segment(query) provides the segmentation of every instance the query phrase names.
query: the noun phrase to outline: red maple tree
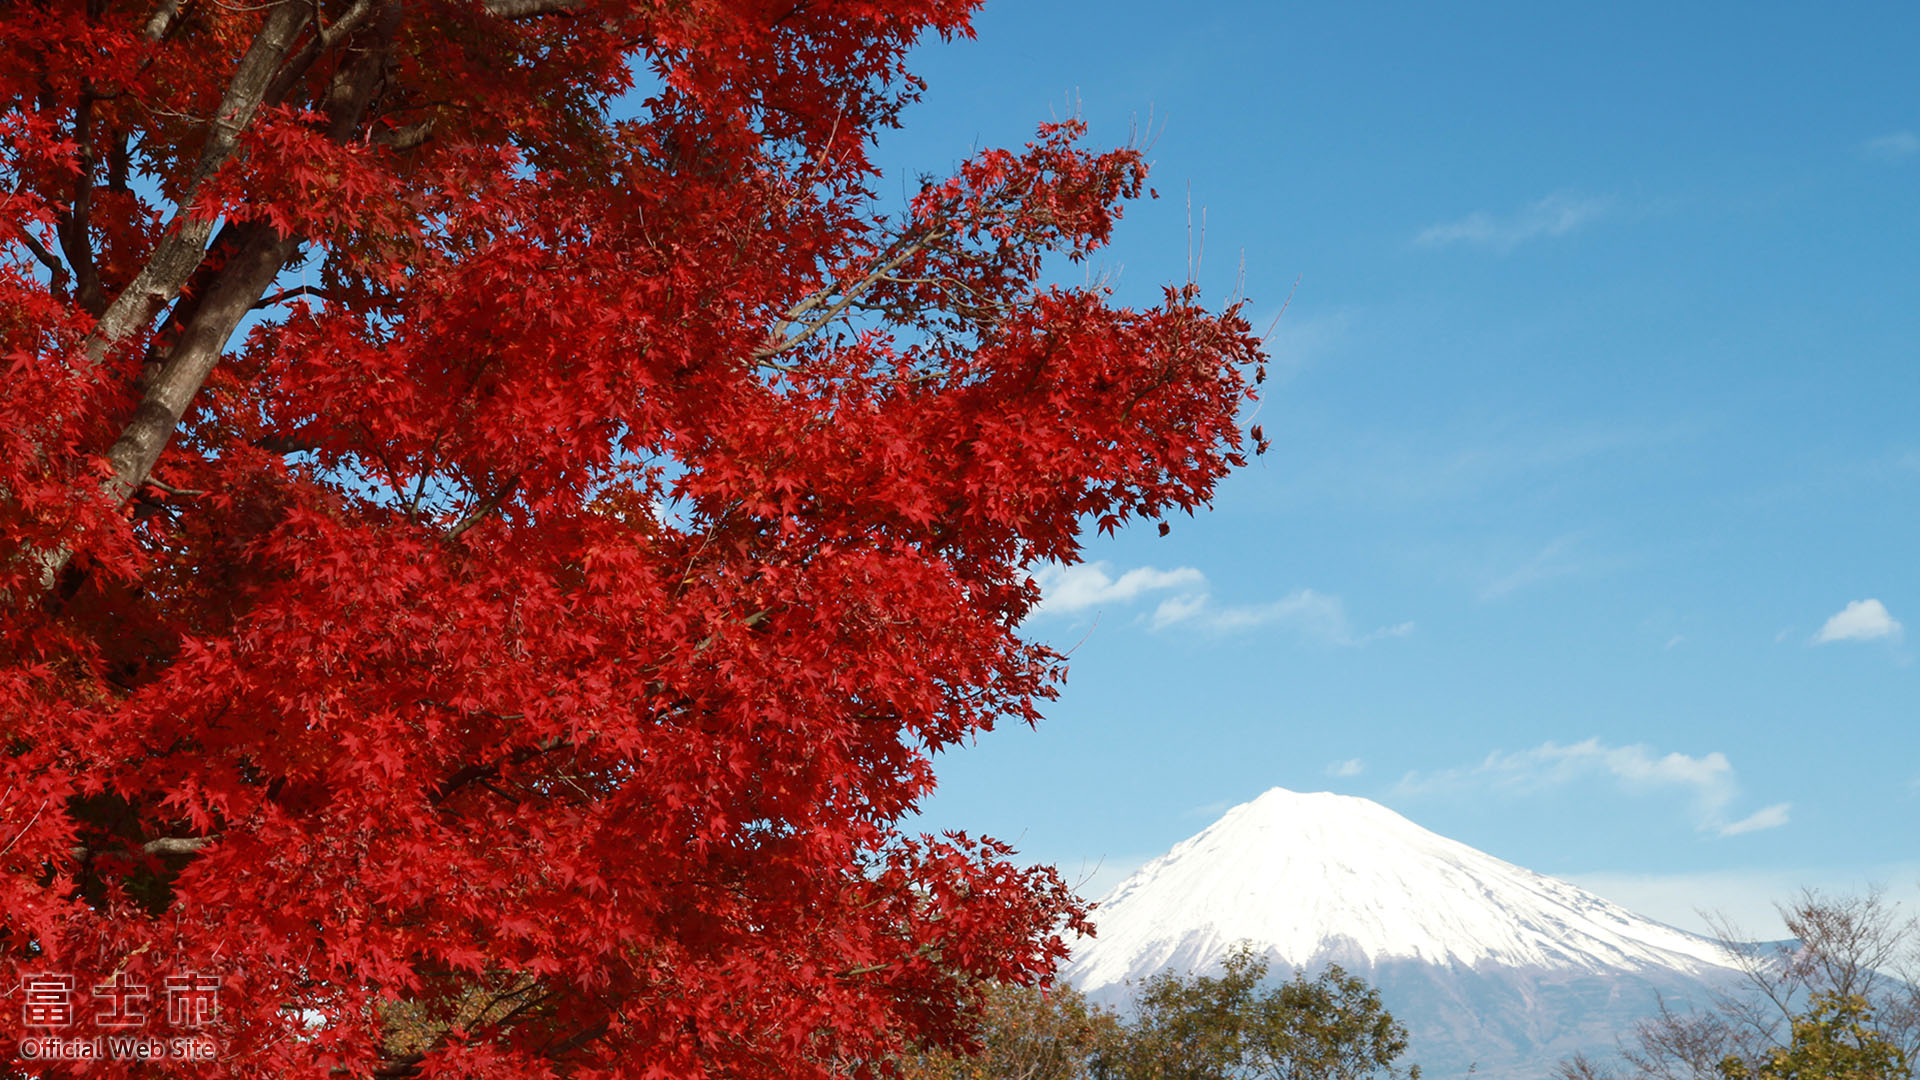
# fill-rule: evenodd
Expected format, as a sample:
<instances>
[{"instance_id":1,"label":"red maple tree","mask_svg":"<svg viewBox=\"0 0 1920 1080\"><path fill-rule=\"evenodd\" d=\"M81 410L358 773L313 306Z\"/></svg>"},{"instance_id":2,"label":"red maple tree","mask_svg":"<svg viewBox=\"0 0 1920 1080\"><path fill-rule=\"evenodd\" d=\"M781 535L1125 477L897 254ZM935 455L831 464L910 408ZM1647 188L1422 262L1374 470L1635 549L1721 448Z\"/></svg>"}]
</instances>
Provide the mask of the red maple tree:
<instances>
[{"instance_id":1,"label":"red maple tree","mask_svg":"<svg viewBox=\"0 0 1920 1080\"><path fill-rule=\"evenodd\" d=\"M1047 287L1042 258L1095 251L1145 176L1139 152L1085 150L1077 123L1048 125L1022 150L983 152L884 214L869 146L919 90L902 57L923 34L965 35L974 0L25 0L0 6L0 357L0 983L11 989L0 1023L18 1037L90 1034L102 1008L146 1008L142 1034L195 1035L218 1044L215 1062L109 1060L88 1075L807 1077L859 1072L906 1042L959 1038L982 979L1045 979L1085 911L1050 870L1024 868L992 840L904 835L898 823L932 787L929 755L1008 718L1031 723L1061 674L1059 655L1020 636L1037 562L1074 560L1078 531L1196 507L1241 457L1236 415L1263 358L1236 306L1209 313L1189 284L1146 311L1121 307L1103 289ZM70 977L77 1014L68 1027L24 1028L21 990L38 974ZM199 1011L165 1007L173 984L200 988Z\"/></svg>"}]
</instances>

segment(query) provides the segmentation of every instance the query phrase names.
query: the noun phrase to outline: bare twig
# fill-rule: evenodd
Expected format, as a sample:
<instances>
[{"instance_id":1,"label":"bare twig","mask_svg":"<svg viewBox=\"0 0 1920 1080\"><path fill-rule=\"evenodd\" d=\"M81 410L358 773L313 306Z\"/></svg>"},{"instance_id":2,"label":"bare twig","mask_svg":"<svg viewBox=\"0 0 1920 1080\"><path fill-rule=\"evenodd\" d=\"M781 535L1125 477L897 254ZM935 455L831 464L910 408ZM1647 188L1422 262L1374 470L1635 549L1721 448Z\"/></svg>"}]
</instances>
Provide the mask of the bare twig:
<instances>
[{"instance_id":1,"label":"bare twig","mask_svg":"<svg viewBox=\"0 0 1920 1080\"><path fill-rule=\"evenodd\" d=\"M281 290L269 296L264 297L252 305L253 309L266 308L282 302L302 296L315 296L329 300L336 298L321 286L302 285L297 287Z\"/></svg>"},{"instance_id":2,"label":"bare twig","mask_svg":"<svg viewBox=\"0 0 1920 1080\"><path fill-rule=\"evenodd\" d=\"M47 800L43 798L29 819L8 843L4 848L0 848L0 856L4 856L31 828L45 808Z\"/></svg>"}]
</instances>

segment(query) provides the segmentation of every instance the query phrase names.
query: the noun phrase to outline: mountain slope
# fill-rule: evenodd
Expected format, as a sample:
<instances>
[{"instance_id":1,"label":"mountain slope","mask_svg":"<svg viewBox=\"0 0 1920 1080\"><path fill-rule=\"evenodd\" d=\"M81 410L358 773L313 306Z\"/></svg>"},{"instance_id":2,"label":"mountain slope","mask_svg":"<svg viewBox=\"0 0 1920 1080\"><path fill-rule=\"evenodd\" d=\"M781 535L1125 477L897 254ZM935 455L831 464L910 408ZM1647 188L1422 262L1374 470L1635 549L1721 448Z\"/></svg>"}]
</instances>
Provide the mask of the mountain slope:
<instances>
[{"instance_id":1,"label":"mountain slope","mask_svg":"<svg viewBox=\"0 0 1920 1080\"><path fill-rule=\"evenodd\" d=\"M1080 942L1064 976L1098 1001L1124 1002L1128 985L1158 972L1210 971L1237 942L1250 941L1284 970L1339 963L1379 985L1387 1005L1413 1031L1413 1056L1432 1077L1458 1074L1471 1065L1476 1077L1543 1075L1558 1057L1576 1050L1605 1050L1637 1019L1655 1011L1659 999L1687 1001L1736 977L1734 955L1718 942L1649 920L1567 883L1537 874L1423 829L1383 806L1355 797L1274 790L1227 812L1218 822L1142 868L1102 901L1095 915L1098 937Z\"/></svg>"}]
</instances>

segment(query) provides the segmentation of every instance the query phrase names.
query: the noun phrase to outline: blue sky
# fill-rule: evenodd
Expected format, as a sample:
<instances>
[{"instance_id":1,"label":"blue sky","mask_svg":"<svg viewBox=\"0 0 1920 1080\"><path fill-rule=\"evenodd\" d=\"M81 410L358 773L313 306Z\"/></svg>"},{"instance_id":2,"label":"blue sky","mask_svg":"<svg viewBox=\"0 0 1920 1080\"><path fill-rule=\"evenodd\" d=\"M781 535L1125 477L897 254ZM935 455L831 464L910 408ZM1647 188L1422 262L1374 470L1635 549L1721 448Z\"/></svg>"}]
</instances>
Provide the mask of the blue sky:
<instances>
[{"instance_id":1,"label":"blue sky","mask_svg":"<svg viewBox=\"0 0 1920 1080\"><path fill-rule=\"evenodd\" d=\"M1021 143L1036 122L1077 108L1105 143L1150 125L1158 202L1133 206L1108 257L1123 299L1143 303L1187 271L1190 204L1206 226L1199 279L1213 298L1230 294L1241 266L1261 326L1300 283L1270 342L1278 374L1258 412L1274 450L1221 488L1213 513L1089 546L1094 566L1058 576L1030 632L1073 652L1070 683L1038 732L1011 726L947 756L923 824L997 834L1096 890L1271 785L1376 798L1432 829L1687 926L1711 906L1769 933L1768 904L1802 885L1848 888L1879 879L1912 896L1920 873L1920 216L1920 8L1891 4L1834 11L1784 5L1360 5L1000 2L979 16L977 41L924 46L916 60L931 89L880 154L900 174L944 170L976 146Z\"/></svg>"}]
</instances>

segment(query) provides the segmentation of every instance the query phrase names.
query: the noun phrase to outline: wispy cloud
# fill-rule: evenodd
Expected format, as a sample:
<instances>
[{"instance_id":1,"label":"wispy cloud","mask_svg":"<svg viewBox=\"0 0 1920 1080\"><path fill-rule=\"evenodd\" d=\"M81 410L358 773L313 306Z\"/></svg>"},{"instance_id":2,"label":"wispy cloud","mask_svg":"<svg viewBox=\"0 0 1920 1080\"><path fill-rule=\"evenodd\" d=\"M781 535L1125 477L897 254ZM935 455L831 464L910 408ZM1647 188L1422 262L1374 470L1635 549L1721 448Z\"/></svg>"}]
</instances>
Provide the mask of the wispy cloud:
<instances>
[{"instance_id":1,"label":"wispy cloud","mask_svg":"<svg viewBox=\"0 0 1920 1080\"><path fill-rule=\"evenodd\" d=\"M1608 214L1613 206L1612 198L1555 193L1504 215L1480 209L1458 220L1429 225L1415 236L1416 245L1437 247L1455 245L1478 246L1505 253L1529 242L1566 236Z\"/></svg>"},{"instance_id":2,"label":"wispy cloud","mask_svg":"<svg viewBox=\"0 0 1920 1080\"><path fill-rule=\"evenodd\" d=\"M1730 761L1718 750L1698 757L1678 752L1660 754L1644 745L1608 746L1595 737L1573 744L1546 743L1516 752L1495 751L1475 766L1428 772L1409 772L1395 787L1400 794L1415 795L1488 789L1514 795L1536 794L1596 776L1610 779L1631 794L1679 790L1688 797L1694 825L1700 831L1727 837L1788 824L1791 804L1776 804L1732 822L1727 814L1740 792Z\"/></svg>"},{"instance_id":3,"label":"wispy cloud","mask_svg":"<svg viewBox=\"0 0 1920 1080\"><path fill-rule=\"evenodd\" d=\"M1550 541L1519 566L1488 583L1479 591L1482 601L1499 599L1530 586L1579 572L1584 566L1570 554L1580 539L1577 535L1565 535Z\"/></svg>"},{"instance_id":4,"label":"wispy cloud","mask_svg":"<svg viewBox=\"0 0 1920 1080\"><path fill-rule=\"evenodd\" d=\"M1197 593L1170 598L1161 602L1156 609L1151 619L1152 626L1156 629L1195 618L1205 610L1211 598L1205 593Z\"/></svg>"},{"instance_id":5,"label":"wispy cloud","mask_svg":"<svg viewBox=\"0 0 1920 1080\"><path fill-rule=\"evenodd\" d=\"M1284 382L1302 369L1316 365L1324 358L1337 352L1351 335L1352 311L1343 309L1321 313L1288 310L1266 314L1266 321L1254 320L1255 328L1265 331L1264 343L1271 360L1270 378Z\"/></svg>"},{"instance_id":6,"label":"wispy cloud","mask_svg":"<svg viewBox=\"0 0 1920 1080\"><path fill-rule=\"evenodd\" d=\"M1303 588L1279 600L1255 605L1216 605L1209 594L1195 594L1164 600L1151 618L1156 630L1183 623L1218 632L1231 633L1269 626L1280 627L1329 644L1355 647L1385 638L1404 636L1413 632L1415 623L1408 621L1363 632L1357 631L1341 597Z\"/></svg>"},{"instance_id":7,"label":"wispy cloud","mask_svg":"<svg viewBox=\"0 0 1920 1080\"><path fill-rule=\"evenodd\" d=\"M1189 567L1162 570L1152 567L1133 568L1113 577L1109 563L1095 562L1065 567L1050 565L1042 568L1033 576L1042 589L1043 599L1034 614L1072 613L1099 607L1129 603L1146 593L1185 588L1204 588L1206 579L1199 570Z\"/></svg>"},{"instance_id":8,"label":"wispy cloud","mask_svg":"<svg viewBox=\"0 0 1920 1080\"><path fill-rule=\"evenodd\" d=\"M1861 144L1860 149L1865 156L1881 160L1900 160L1920 154L1920 136L1909 130L1902 130L1871 139Z\"/></svg>"},{"instance_id":9,"label":"wispy cloud","mask_svg":"<svg viewBox=\"0 0 1920 1080\"><path fill-rule=\"evenodd\" d=\"M1812 640L1810 644L1825 644L1844 641L1867 641L1884 638L1897 640L1903 632L1902 624L1892 616L1879 599L1870 598L1851 602L1842 610L1829 618Z\"/></svg>"},{"instance_id":10,"label":"wispy cloud","mask_svg":"<svg viewBox=\"0 0 1920 1080\"><path fill-rule=\"evenodd\" d=\"M1360 774L1365 770L1365 765L1362 759L1356 757L1327 764L1325 771L1327 775L1337 777L1352 777Z\"/></svg>"},{"instance_id":11,"label":"wispy cloud","mask_svg":"<svg viewBox=\"0 0 1920 1080\"><path fill-rule=\"evenodd\" d=\"M1718 830L1719 835L1732 836L1779 827L1788 823L1792 803L1778 803L1766 807L1736 821L1721 826Z\"/></svg>"},{"instance_id":12,"label":"wispy cloud","mask_svg":"<svg viewBox=\"0 0 1920 1080\"><path fill-rule=\"evenodd\" d=\"M1215 600L1205 574L1191 566L1168 569L1137 567L1117 573L1107 561L1064 567L1045 565L1033 575L1044 597L1033 613L1037 616L1072 614L1100 608L1126 606L1155 595L1163 595L1150 615L1139 617L1154 631L1182 625L1217 633L1236 633L1270 626L1285 629L1309 639L1340 646L1361 646L1385 638L1406 636L1414 631L1414 622L1406 621L1365 631L1358 630L1339 596L1304 588L1272 602L1253 604L1220 604Z\"/></svg>"}]
</instances>

